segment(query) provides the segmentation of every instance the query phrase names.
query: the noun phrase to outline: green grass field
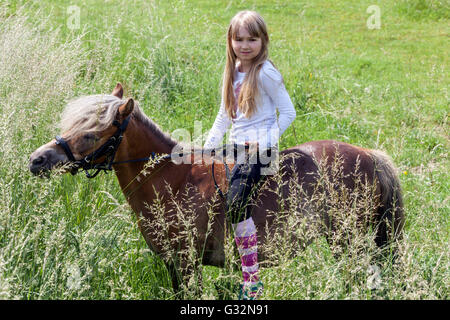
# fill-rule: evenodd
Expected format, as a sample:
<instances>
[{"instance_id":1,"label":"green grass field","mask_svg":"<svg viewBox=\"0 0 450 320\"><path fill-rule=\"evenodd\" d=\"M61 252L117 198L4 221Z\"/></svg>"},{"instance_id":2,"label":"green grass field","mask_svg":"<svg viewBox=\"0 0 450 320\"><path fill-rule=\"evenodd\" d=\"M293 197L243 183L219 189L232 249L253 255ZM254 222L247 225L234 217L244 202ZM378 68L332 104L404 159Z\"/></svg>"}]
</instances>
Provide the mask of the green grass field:
<instances>
[{"instance_id":1,"label":"green grass field","mask_svg":"<svg viewBox=\"0 0 450 320\"><path fill-rule=\"evenodd\" d=\"M38 179L28 172L28 158L32 151L59 133L58 121L65 104L77 96L110 92L118 81L125 85L125 95L137 99L147 115L168 133L180 128L193 129L195 121L201 121L205 135L213 123L220 103L220 82L225 60L226 29L233 15L243 9L256 10L265 18L271 38L270 57L281 72L297 112L297 118L280 140L282 149L312 140L332 139L386 151L398 167L404 195L406 220L403 256L397 263L382 271L382 289L368 290L366 271L353 262L335 261L325 241L317 241L295 259L275 268L262 269L266 299L449 299L449 167L450 130L448 122L449 100L449 1L420 0L382 1L143 1L19 1L5 0L0 7L0 299L173 299L173 295L168 274L161 259L148 249L137 227L135 215L128 206L112 173L88 181L84 176L56 175L49 179ZM218 299L213 281L228 277L232 270L203 267L203 293L189 298ZM365 12L370 5L379 5L381 29L369 29L366 22L372 14ZM79 8L79 26L72 10Z\"/></svg>"}]
</instances>

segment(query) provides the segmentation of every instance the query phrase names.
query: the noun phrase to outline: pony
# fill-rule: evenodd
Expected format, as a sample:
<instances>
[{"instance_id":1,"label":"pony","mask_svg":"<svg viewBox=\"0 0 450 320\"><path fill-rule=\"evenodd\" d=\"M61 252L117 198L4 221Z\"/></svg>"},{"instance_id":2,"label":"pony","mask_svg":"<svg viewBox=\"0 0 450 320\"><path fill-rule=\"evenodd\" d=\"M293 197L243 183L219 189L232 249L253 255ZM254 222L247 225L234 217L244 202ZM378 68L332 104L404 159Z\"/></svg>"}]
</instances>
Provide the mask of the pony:
<instances>
[{"instance_id":1,"label":"pony","mask_svg":"<svg viewBox=\"0 0 450 320\"><path fill-rule=\"evenodd\" d=\"M174 152L180 145L147 116L132 98L124 99L122 86L118 82L111 95L92 95L79 98L68 103L62 115L61 125L62 135L41 146L30 155L29 170L36 175L45 175L55 168L60 167L62 172L77 173L79 169L84 169L88 177L94 177L103 170L114 170L120 186L130 207L136 214L138 227L149 248L162 257L169 271L174 291L178 292L180 287L199 264L223 267L226 259L225 240L230 229L227 225L224 199L219 195L227 190L227 172L234 163L228 163L213 152L207 152L198 146L183 152L181 164L173 161ZM365 232L374 231L374 241L378 247L383 247L401 237L405 219L400 184L393 161L381 150L372 150L333 140L308 142L279 152L279 174L267 177L251 202L252 214L257 230L260 261L270 263L270 249L264 249L277 236L286 235L286 218L290 213L304 221L303 228L316 228L320 232L309 236L301 236L302 232L288 232L293 255L307 246L319 234L325 236L330 243L334 241L332 236L339 228L339 220L332 217L333 207L332 195L336 193L340 202L349 201L349 196L362 182L372 190L370 196L373 206L370 210L358 209L356 213L357 226ZM182 254L187 247L192 247L198 258L194 264L189 262L189 254ZM190 218L192 230L182 222L182 218ZM337 242L344 243L350 241L344 237ZM202 156L200 160L194 158L199 151Z\"/></svg>"}]
</instances>

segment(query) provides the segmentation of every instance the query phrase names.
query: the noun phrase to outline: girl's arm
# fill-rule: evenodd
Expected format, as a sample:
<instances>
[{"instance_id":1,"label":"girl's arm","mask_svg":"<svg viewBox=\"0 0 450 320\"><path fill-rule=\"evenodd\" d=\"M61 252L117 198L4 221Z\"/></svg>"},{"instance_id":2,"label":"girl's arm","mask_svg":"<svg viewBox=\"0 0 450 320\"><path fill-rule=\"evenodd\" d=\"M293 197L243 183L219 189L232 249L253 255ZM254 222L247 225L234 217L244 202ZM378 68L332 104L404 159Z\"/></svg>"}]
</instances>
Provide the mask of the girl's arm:
<instances>
[{"instance_id":1,"label":"girl's arm","mask_svg":"<svg viewBox=\"0 0 450 320\"><path fill-rule=\"evenodd\" d=\"M289 95L285 87L281 74L272 65L266 68L262 68L261 72L261 76L262 86L264 90L270 97L274 103L279 112L279 116L278 120L280 133L280 137L285 130L286 130L296 117L296 112Z\"/></svg>"},{"instance_id":2,"label":"girl's arm","mask_svg":"<svg viewBox=\"0 0 450 320\"><path fill-rule=\"evenodd\" d=\"M214 148L218 146L222 140L225 133L231 124L231 121L228 116L225 110L223 98L222 97L221 105L219 111L217 115L214 123L209 133L204 146L205 149Z\"/></svg>"},{"instance_id":3,"label":"girl's arm","mask_svg":"<svg viewBox=\"0 0 450 320\"><path fill-rule=\"evenodd\" d=\"M264 66L261 70L260 74L261 78L261 82L263 90L268 94L274 103L279 112L278 122L279 131L278 132L277 141L288 127L292 123L296 116L296 112L289 95L286 89L281 75L277 69L276 69L270 64L268 67ZM274 128L274 132L278 128Z\"/></svg>"}]
</instances>

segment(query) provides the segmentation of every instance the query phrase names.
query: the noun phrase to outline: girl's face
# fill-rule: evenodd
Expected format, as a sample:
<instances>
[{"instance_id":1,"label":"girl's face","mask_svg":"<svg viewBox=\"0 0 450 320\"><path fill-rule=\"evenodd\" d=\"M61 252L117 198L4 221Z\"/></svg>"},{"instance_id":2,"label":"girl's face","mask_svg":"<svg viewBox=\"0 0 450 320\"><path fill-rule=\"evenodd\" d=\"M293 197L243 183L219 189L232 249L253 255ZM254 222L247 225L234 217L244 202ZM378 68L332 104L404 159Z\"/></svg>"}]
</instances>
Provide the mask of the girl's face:
<instances>
[{"instance_id":1,"label":"girl's face","mask_svg":"<svg viewBox=\"0 0 450 320\"><path fill-rule=\"evenodd\" d=\"M246 28L240 27L237 34L236 39L232 39L232 46L233 50L237 57L241 62L243 64L247 64L261 52L262 42L261 38L251 36Z\"/></svg>"}]
</instances>

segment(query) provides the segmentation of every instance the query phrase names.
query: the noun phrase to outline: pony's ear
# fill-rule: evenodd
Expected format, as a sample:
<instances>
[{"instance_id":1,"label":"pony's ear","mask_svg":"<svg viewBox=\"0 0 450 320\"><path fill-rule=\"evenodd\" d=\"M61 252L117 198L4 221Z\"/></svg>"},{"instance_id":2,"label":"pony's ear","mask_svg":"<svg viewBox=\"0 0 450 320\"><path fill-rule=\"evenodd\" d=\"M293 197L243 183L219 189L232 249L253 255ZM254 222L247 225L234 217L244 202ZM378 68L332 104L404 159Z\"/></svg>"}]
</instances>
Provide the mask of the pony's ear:
<instances>
[{"instance_id":1,"label":"pony's ear","mask_svg":"<svg viewBox=\"0 0 450 320\"><path fill-rule=\"evenodd\" d=\"M117 83L115 88L113 89L112 94L113 95L119 98L120 99L122 99L123 95L123 88L121 84L119 83Z\"/></svg>"},{"instance_id":2,"label":"pony's ear","mask_svg":"<svg viewBox=\"0 0 450 320\"><path fill-rule=\"evenodd\" d=\"M129 98L124 104L120 106L118 110L119 112L119 117L123 119L130 115L134 108L134 100L131 98Z\"/></svg>"}]
</instances>

